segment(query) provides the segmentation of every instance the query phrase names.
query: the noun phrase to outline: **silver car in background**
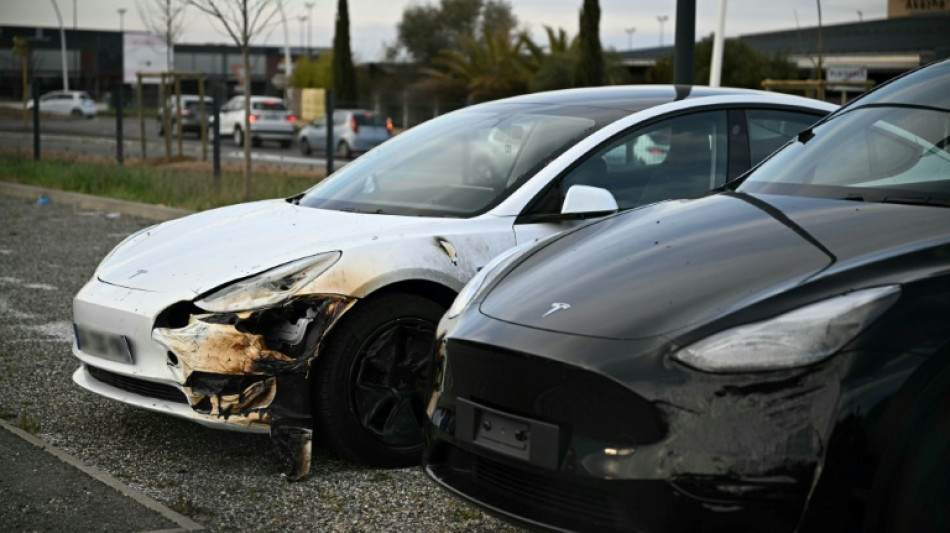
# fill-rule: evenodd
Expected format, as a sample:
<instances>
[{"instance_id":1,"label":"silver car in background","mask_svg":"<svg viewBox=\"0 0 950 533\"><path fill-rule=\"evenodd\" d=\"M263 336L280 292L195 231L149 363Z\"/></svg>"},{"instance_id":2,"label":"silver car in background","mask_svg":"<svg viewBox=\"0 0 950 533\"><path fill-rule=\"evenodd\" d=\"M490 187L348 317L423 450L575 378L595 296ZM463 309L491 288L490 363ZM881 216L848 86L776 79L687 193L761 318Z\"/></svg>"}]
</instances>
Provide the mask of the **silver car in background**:
<instances>
[{"instance_id":1,"label":"silver car in background","mask_svg":"<svg viewBox=\"0 0 950 533\"><path fill-rule=\"evenodd\" d=\"M389 139L392 135L392 121L372 111L360 109L340 109L333 112L333 138L332 142L336 155L343 158L349 158L368 151ZM327 116L324 115L304 127L297 136L301 152L305 155L309 155L315 151L326 151L327 141Z\"/></svg>"},{"instance_id":2,"label":"silver car in background","mask_svg":"<svg viewBox=\"0 0 950 533\"><path fill-rule=\"evenodd\" d=\"M92 118L97 115L97 107L95 102L87 92L83 91L54 91L43 95L39 99L39 108L41 113L45 113L61 115L69 115L75 117L81 117ZM28 108L32 109L34 104L32 99L28 103Z\"/></svg>"},{"instance_id":3,"label":"silver car in background","mask_svg":"<svg viewBox=\"0 0 950 533\"><path fill-rule=\"evenodd\" d=\"M263 141L274 141L279 143L282 148L287 148L291 146L295 133L295 117L282 98L265 96L250 96L250 133L252 144L259 146ZM220 110L220 133L222 137L231 136L236 146L243 146L245 132L244 131L245 98L242 94L230 99Z\"/></svg>"}]
</instances>

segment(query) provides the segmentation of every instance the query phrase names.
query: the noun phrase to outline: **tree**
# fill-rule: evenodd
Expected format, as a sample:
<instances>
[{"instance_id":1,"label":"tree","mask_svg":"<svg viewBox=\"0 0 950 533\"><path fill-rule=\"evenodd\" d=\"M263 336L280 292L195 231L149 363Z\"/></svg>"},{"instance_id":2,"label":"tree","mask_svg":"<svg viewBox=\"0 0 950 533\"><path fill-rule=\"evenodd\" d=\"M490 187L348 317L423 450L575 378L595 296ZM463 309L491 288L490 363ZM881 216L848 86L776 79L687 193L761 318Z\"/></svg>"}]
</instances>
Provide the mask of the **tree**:
<instances>
[{"instance_id":1,"label":"tree","mask_svg":"<svg viewBox=\"0 0 950 533\"><path fill-rule=\"evenodd\" d=\"M518 22L506 0L441 0L438 6L428 4L410 6L404 10L401 20L397 25L397 43L390 47L390 56L395 56L398 50L405 50L413 60L425 66L431 66L443 50L459 50L467 38L482 38L502 30L510 35L515 32Z\"/></svg>"},{"instance_id":2,"label":"tree","mask_svg":"<svg viewBox=\"0 0 950 533\"><path fill-rule=\"evenodd\" d=\"M552 27L544 26L548 42L546 49L536 43L525 34L522 38L529 53L529 69L534 73L528 87L532 91L541 91L561 89L574 87L574 75L578 45L577 38L569 39L567 31L561 28L555 31Z\"/></svg>"},{"instance_id":3,"label":"tree","mask_svg":"<svg viewBox=\"0 0 950 533\"><path fill-rule=\"evenodd\" d=\"M723 86L762 89L761 82L766 79L795 79L799 77L797 67L781 55L770 56L759 52L750 45L738 39L726 39L724 42L721 81ZM697 84L708 84L710 77L710 67L712 54L713 38L711 34L696 44L694 73ZM647 83L671 83L673 78L673 57L669 56L658 60L655 66L650 68L646 74Z\"/></svg>"},{"instance_id":4,"label":"tree","mask_svg":"<svg viewBox=\"0 0 950 533\"><path fill-rule=\"evenodd\" d=\"M468 101L474 103L520 94L527 92L530 73L524 52L524 40L501 30L484 36L480 40L470 36L463 38L458 49L444 49L440 55L434 62L435 68L425 70L430 76L445 81L454 80L461 83L466 87Z\"/></svg>"},{"instance_id":5,"label":"tree","mask_svg":"<svg viewBox=\"0 0 950 533\"><path fill-rule=\"evenodd\" d=\"M182 35L185 27L185 17L187 5L185 0L143 0L142 2L136 1L136 8L143 24L150 33L161 36L166 46L168 70L174 70L174 45Z\"/></svg>"},{"instance_id":6,"label":"tree","mask_svg":"<svg viewBox=\"0 0 950 533\"><path fill-rule=\"evenodd\" d=\"M188 0L189 4L216 19L242 52L242 60L244 76L243 83L244 107L245 111L243 128L244 134L244 167L245 199L249 200L251 196L251 149L250 122L250 50L251 40L268 27L273 19L279 13L280 3L269 0Z\"/></svg>"},{"instance_id":7,"label":"tree","mask_svg":"<svg viewBox=\"0 0 950 533\"><path fill-rule=\"evenodd\" d=\"M600 8L598 0L584 0L580 15L579 45L575 75L575 85L580 86L598 86L604 84L604 72L603 55L599 35Z\"/></svg>"},{"instance_id":8,"label":"tree","mask_svg":"<svg viewBox=\"0 0 950 533\"><path fill-rule=\"evenodd\" d=\"M332 79L338 101L355 105L358 97L356 76L350 47L349 24L347 0L338 0L338 4L333 45L333 74Z\"/></svg>"}]
</instances>

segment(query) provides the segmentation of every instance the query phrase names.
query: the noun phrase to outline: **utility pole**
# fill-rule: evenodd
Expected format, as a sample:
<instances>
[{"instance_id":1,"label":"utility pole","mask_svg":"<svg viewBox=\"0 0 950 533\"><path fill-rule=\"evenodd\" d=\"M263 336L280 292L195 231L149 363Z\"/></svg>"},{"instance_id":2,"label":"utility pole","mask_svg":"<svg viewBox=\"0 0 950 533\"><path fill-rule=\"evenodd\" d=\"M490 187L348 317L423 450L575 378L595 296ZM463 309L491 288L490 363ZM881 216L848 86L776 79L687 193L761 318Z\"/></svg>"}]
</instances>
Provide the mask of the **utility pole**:
<instances>
[{"instance_id":1,"label":"utility pole","mask_svg":"<svg viewBox=\"0 0 950 533\"><path fill-rule=\"evenodd\" d=\"M68 75L65 32L61 13L55 0L50 0L53 6L59 23L61 47L62 66L63 90L65 91L69 91Z\"/></svg>"},{"instance_id":2,"label":"utility pole","mask_svg":"<svg viewBox=\"0 0 950 533\"><path fill-rule=\"evenodd\" d=\"M634 33L636 29L635 27L630 27L625 29L626 34L627 32L628 40L628 50L632 50L632 36Z\"/></svg>"},{"instance_id":3,"label":"utility pole","mask_svg":"<svg viewBox=\"0 0 950 533\"><path fill-rule=\"evenodd\" d=\"M117 11L119 15L119 23L120 33L124 32L124 15L128 9L124 8L118 8Z\"/></svg>"},{"instance_id":4,"label":"utility pole","mask_svg":"<svg viewBox=\"0 0 950 533\"><path fill-rule=\"evenodd\" d=\"M664 44L664 23L669 19L668 15L656 16L659 23L660 30L659 41L659 45L661 49Z\"/></svg>"},{"instance_id":5,"label":"utility pole","mask_svg":"<svg viewBox=\"0 0 950 533\"><path fill-rule=\"evenodd\" d=\"M313 20L312 11L315 4L314 2L307 2L304 4L308 11L308 25L307 48L307 54L308 58L312 56L312 22Z\"/></svg>"}]
</instances>

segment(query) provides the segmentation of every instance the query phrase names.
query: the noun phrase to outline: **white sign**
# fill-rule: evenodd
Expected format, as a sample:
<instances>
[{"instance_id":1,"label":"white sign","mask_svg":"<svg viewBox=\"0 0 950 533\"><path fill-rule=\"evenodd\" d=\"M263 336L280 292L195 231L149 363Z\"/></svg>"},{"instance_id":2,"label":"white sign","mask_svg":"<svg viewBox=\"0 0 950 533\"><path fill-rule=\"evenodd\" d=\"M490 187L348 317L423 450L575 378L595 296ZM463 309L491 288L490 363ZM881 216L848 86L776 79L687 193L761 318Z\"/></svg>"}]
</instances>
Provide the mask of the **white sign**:
<instances>
[{"instance_id":1,"label":"white sign","mask_svg":"<svg viewBox=\"0 0 950 533\"><path fill-rule=\"evenodd\" d=\"M829 83L864 83L867 79L867 68L862 66L835 66L827 68L826 79Z\"/></svg>"},{"instance_id":2,"label":"white sign","mask_svg":"<svg viewBox=\"0 0 950 533\"><path fill-rule=\"evenodd\" d=\"M123 77L124 83L135 85L138 81L136 72L163 72L168 70L167 49L165 42L161 37L143 32L124 32L123 37ZM161 82L158 77L143 78L143 84L157 84Z\"/></svg>"}]
</instances>

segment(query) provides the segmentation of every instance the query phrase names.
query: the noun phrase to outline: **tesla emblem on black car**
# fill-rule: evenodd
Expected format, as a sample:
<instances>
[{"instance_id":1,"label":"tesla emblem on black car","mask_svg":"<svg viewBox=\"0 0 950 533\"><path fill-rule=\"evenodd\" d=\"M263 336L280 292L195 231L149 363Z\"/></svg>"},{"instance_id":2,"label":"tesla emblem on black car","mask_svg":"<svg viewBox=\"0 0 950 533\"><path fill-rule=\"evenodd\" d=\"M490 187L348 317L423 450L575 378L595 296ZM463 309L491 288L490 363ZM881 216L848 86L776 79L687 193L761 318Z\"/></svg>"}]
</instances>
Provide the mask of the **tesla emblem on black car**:
<instances>
[{"instance_id":1,"label":"tesla emblem on black car","mask_svg":"<svg viewBox=\"0 0 950 533\"><path fill-rule=\"evenodd\" d=\"M542 317L543 318L551 315L562 310L566 310L571 308L570 304L560 302L556 302L551 304L551 309L546 312Z\"/></svg>"}]
</instances>

